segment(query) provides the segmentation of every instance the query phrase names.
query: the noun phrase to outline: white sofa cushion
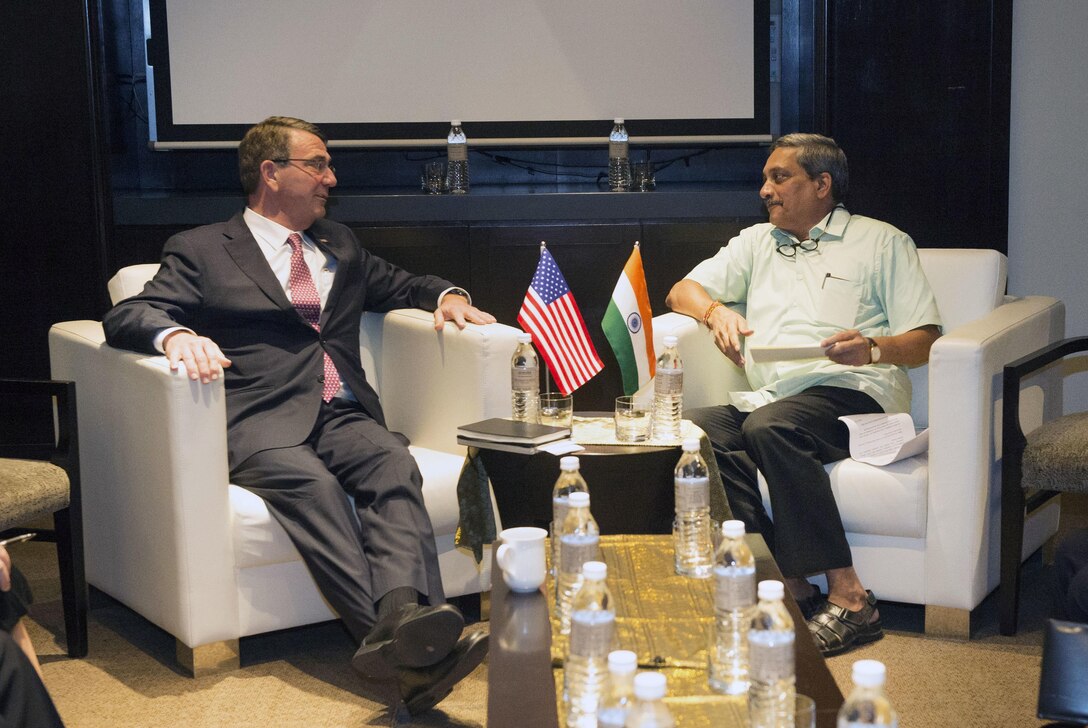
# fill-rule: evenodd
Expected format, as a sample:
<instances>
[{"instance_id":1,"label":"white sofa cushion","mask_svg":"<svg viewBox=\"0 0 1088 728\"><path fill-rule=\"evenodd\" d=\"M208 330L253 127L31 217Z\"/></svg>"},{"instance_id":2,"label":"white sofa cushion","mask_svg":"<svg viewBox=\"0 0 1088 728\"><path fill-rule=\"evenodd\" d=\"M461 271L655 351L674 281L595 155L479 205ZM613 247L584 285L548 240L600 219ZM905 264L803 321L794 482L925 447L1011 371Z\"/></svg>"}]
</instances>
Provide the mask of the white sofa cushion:
<instances>
[{"instance_id":1,"label":"white sofa cushion","mask_svg":"<svg viewBox=\"0 0 1088 728\"><path fill-rule=\"evenodd\" d=\"M845 529L849 533L908 538L925 538L927 520L928 478L928 456L924 454L881 467L877 467L849 459L839 461L824 467L830 475L832 488ZM766 481L760 472L759 485L765 507L773 518Z\"/></svg>"}]
</instances>

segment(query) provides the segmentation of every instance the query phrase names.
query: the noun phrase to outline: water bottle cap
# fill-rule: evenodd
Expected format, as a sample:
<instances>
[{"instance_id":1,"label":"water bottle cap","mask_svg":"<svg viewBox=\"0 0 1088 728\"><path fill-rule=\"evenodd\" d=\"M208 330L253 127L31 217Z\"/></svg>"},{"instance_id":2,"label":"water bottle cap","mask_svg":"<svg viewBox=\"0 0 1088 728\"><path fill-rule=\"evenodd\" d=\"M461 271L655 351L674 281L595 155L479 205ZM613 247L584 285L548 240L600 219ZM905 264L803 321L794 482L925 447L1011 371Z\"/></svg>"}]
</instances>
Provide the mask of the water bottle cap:
<instances>
[{"instance_id":1,"label":"water bottle cap","mask_svg":"<svg viewBox=\"0 0 1088 728\"><path fill-rule=\"evenodd\" d=\"M520 343L531 343L532 339L532 334L524 332L517 335L517 341Z\"/></svg>"},{"instance_id":2,"label":"water bottle cap","mask_svg":"<svg viewBox=\"0 0 1088 728\"><path fill-rule=\"evenodd\" d=\"M677 337L674 335L667 335L663 337L663 341L666 347L676 346L678 341Z\"/></svg>"},{"instance_id":3,"label":"water bottle cap","mask_svg":"<svg viewBox=\"0 0 1088 728\"><path fill-rule=\"evenodd\" d=\"M884 685L886 677L886 667L882 662L870 659L854 661L852 669L852 680L855 685L865 687L874 687Z\"/></svg>"},{"instance_id":4,"label":"water bottle cap","mask_svg":"<svg viewBox=\"0 0 1088 728\"><path fill-rule=\"evenodd\" d=\"M634 693L636 698L643 701L650 700L659 700L665 697L666 691L666 676L659 672L641 672L634 678Z\"/></svg>"},{"instance_id":5,"label":"water bottle cap","mask_svg":"<svg viewBox=\"0 0 1088 728\"><path fill-rule=\"evenodd\" d=\"M463 123L459 120L455 119L451 121L451 126L461 126L462 124Z\"/></svg>"},{"instance_id":6,"label":"water bottle cap","mask_svg":"<svg viewBox=\"0 0 1088 728\"><path fill-rule=\"evenodd\" d=\"M569 494L569 503L570 507L585 507L589 505L590 499L589 494L585 492L579 492L577 491Z\"/></svg>"},{"instance_id":7,"label":"water bottle cap","mask_svg":"<svg viewBox=\"0 0 1088 728\"><path fill-rule=\"evenodd\" d=\"M742 520L729 520L722 523L722 534L726 537L732 539L740 538L745 535L745 526Z\"/></svg>"},{"instance_id":8,"label":"water bottle cap","mask_svg":"<svg viewBox=\"0 0 1088 728\"><path fill-rule=\"evenodd\" d=\"M682 450L685 452L698 452L700 449L700 441L696 438L688 438L682 441Z\"/></svg>"},{"instance_id":9,"label":"water bottle cap","mask_svg":"<svg viewBox=\"0 0 1088 728\"><path fill-rule=\"evenodd\" d=\"M560 461L560 469L564 471L579 470L579 458L576 456L563 456Z\"/></svg>"},{"instance_id":10,"label":"water bottle cap","mask_svg":"<svg viewBox=\"0 0 1088 728\"><path fill-rule=\"evenodd\" d=\"M587 580L601 581L607 578L607 567L605 563L600 561L588 561L583 563L582 570L583 577Z\"/></svg>"},{"instance_id":11,"label":"water bottle cap","mask_svg":"<svg viewBox=\"0 0 1088 728\"><path fill-rule=\"evenodd\" d=\"M784 596L784 586L781 581L773 580L766 580L758 582L757 593L759 600L782 600Z\"/></svg>"},{"instance_id":12,"label":"water bottle cap","mask_svg":"<svg viewBox=\"0 0 1088 728\"><path fill-rule=\"evenodd\" d=\"M625 122L624 118L620 117L616 117L618 118L614 118L614 124L619 125L623 125Z\"/></svg>"},{"instance_id":13,"label":"water bottle cap","mask_svg":"<svg viewBox=\"0 0 1088 728\"><path fill-rule=\"evenodd\" d=\"M627 673L634 672L637 667L637 655L633 651L627 650L614 650L608 654L608 664L610 672L617 673Z\"/></svg>"}]
</instances>

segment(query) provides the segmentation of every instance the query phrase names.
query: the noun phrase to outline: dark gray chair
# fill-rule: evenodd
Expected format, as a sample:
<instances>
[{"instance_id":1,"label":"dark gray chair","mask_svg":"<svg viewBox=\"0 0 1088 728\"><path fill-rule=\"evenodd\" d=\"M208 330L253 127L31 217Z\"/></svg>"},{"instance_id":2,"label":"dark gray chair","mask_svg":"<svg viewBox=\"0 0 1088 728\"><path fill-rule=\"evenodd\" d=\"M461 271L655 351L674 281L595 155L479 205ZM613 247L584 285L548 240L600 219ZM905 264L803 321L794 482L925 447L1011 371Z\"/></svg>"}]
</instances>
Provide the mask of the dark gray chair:
<instances>
[{"instance_id":1,"label":"dark gray chair","mask_svg":"<svg viewBox=\"0 0 1088 728\"><path fill-rule=\"evenodd\" d=\"M1021 560L1025 517L1062 492L1088 492L1088 412L1071 413L1046 422L1025 436L1020 420L1020 398L1022 382L1030 375L1052 365L1067 356L1088 351L1088 336L1061 340L1004 366L1002 446L1001 584L999 602L1000 632L1005 635L1015 634L1018 622Z\"/></svg>"},{"instance_id":2,"label":"dark gray chair","mask_svg":"<svg viewBox=\"0 0 1088 728\"><path fill-rule=\"evenodd\" d=\"M1039 718L1062 721L1048 725L1054 728L1082 726L1088 723L1088 624L1050 619L1047 625L1044 639L1037 712Z\"/></svg>"},{"instance_id":3,"label":"dark gray chair","mask_svg":"<svg viewBox=\"0 0 1088 728\"><path fill-rule=\"evenodd\" d=\"M55 416L55 439L47 443L0 444L0 539L31 530L37 533L37 540L56 542L68 654L73 658L85 657L88 651L87 623L88 595L85 577L79 469L79 454L75 386L73 382L0 379L0 411L12 412L16 402L23 408L37 406L49 416ZM26 527L30 523L52 515L54 528Z\"/></svg>"}]
</instances>

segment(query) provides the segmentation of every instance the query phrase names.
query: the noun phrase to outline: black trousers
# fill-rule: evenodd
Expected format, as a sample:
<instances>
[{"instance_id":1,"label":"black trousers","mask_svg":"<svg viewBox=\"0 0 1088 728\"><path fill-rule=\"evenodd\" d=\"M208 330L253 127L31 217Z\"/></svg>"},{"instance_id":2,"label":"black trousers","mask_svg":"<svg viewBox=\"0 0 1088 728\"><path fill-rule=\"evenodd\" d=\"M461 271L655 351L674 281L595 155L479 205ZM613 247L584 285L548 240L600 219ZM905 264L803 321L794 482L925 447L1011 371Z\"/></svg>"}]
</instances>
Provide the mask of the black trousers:
<instances>
[{"instance_id":1,"label":"black trousers","mask_svg":"<svg viewBox=\"0 0 1088 728\"><path fill-rule=\"evenodd\" d=\"M0 630L0 728L63 728L63 723L52 701L33 666L22 650L8 632Z\"/></svg>"},{"instance_id":2,"label":"black trousers","mask_svg":"<svg viewBox=\"0 0 1088 728\"><path fill-rule=\"evenodd\" d=\"M762 533L785 577L799 577L853 565L840 515L823 465L849 456L847 427L837 419L840 415L882 412L880 406L867 394L839 387L818 386L745 413L730 404L686 411L684 416L703 428L711 442L734 518L744 521L747 531ZM757 470L763 473L768 485L774 523L764 508L758 487Z\"/></svg>"},{"instance_id":3,"label":"black trousers","mask_svg":"<svg viewBox=\"0 0 1088 728\"><path fill-rule=\"evenodd\" d=\"M282 524L312 574L320 590L358 643L376 622L375 602L396 587L412 587L434 605L444 601L432 526L423 502L422 477L402 435L394 434L370 418L354 403L338 399L324 405L309 440L297 446L258 452L234 469L230 480L263 498L274 517ZM355 514L345 494L353 496Z\"/></svg>"}]
</instances>

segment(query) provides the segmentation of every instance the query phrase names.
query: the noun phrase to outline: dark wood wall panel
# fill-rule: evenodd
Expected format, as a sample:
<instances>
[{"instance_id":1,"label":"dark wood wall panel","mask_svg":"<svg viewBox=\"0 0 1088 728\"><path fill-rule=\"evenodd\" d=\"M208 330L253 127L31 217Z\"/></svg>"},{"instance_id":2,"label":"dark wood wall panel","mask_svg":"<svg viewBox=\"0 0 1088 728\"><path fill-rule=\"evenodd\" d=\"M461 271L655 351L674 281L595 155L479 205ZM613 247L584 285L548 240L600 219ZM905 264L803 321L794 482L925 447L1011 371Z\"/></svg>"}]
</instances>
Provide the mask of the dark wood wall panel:
<instances>
[{"instance_id":1,"label":"dark wood wall panel","mask_svg":"<svg viewBox=\"0 0 1088 728\"><path fill-rule=\"evenodd\" d=\"M875 3L870 0L834 0L828 7L828 89L829 131L850 158L851 180L848 206L852 212L888 221L906 231L921 247L963 247L992 248L1007 254L1009 115L1011 72L1011 0L951 0L935 3L919 3L908 0Z\"/></svg>"}]
</instances>

